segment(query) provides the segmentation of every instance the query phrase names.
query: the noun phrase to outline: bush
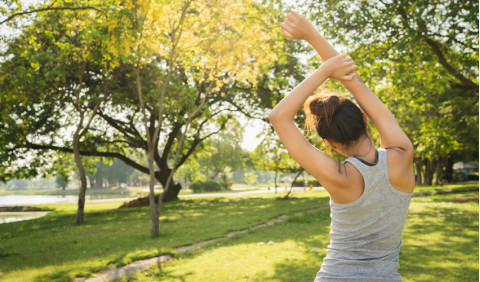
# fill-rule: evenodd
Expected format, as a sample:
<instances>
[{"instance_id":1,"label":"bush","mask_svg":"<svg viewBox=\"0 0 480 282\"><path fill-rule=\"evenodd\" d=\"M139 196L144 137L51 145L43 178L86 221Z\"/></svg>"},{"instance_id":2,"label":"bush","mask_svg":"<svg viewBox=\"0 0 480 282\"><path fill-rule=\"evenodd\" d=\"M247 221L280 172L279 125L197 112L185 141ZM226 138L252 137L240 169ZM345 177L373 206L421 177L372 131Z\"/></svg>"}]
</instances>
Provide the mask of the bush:
<instances>
[{"instance_id":1,"label":"bush","mask_svg":"<svg viewBox=\"0 0 480 282\"><path fill-rule=\"evenodd\" d=\"M305 187L305 182L307 182L307 186L308 186L312 185L316 187L321 186L321 185L318 180L317 180L314 178L297 178L297 180L295 181L292 180L292 183L291 183L293 187Z\"/></svg>"},{"instance_id":2,"label":"bush","mask_svg":"<svg viewBox=\"0 0 480 282\"><path fill-rule=\"evenodd\" d=\"M190 184L189 188L195 193L202 192L207 192L220 191L222 190L222 186L217 182L213 180L208 180L204 181L196 181Z\"/></svg>"},{"instance_id":3,"label":"bush","mask_svg":"<svg viewBox=\"0 0 480 282\"><path fill-rule=\"evenodd\" d=\"M219 183L225 191L226 190L230 190L232 186L235 183L232 181L220 181Z\"/></svg>"},{"instance_id":4,"label":"bush","mask_svg":"<svg viewBox=\"0 0 480 282\"><path fill-rule=\"evenodd\" d=\"M203 182L198 180L194 182L189 185L189 188L195 193L200 192L202 190L203 186Z\"/></svg>"},{"instance_id":5,"label":"bush","mask_svg":"<svg viewBox=\"0 0 480 282\"><path fill-rule=\"evenodd\" d=\"M213 191L221 191L222 189L221 185L217 182L213 180L206 180L204 183L204 191L208 192Z\"/></svg>"}]
</instances>

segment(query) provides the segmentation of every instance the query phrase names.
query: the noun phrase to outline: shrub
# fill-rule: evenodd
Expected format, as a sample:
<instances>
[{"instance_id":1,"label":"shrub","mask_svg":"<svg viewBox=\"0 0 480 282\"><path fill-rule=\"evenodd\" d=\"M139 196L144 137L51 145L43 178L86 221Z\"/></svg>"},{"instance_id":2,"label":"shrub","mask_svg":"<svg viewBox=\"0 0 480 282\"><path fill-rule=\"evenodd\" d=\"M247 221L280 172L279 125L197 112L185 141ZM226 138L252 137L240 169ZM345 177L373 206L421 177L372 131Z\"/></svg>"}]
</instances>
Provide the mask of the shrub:
<instances>
[{"instance_id":1,"label":"shrub","mask_svg":"<svg viewBox=\"0 0 480 282\"><path fill-rule=\"evenodd\" d=\"M221 191L222 189L221 185L216 181L212 180L206 180L204 183L204 191L210 192L213 191Z\"/></svg>"},{"instance_id":2,"label":"shrub","mask_svg":"<svg viewBox=\"0 0 480 282\"><path fill-rule=\"evenodd\" d=\"M203 186L203 182L198 180L190 184L189 188L195 193L202 191Z\"/></svg>"},{"instance_id":3,"label":"shrub","mask_svg":"<svg viewBox=\"0 0 480 282\"><path fill-rule=\"evenodd\" d=\"M219 183L225 191L226 190L230 190L234 182L232 181L220 181Z\"/></svg>"},{"instance_id":4,"label":"shrub","mask_svg":"<svg viewBox=\"0 0 480 282\"><path fill-rule=\"evenodd\" d=\"M220 191L222 190L222 186L217 182L213 180L207 180L205 181L196 181L190 184L189 188L193 190L194 193L201 192L207 192Z\"/></svg>"},{"instance_id":5,"label":"shrub","mask_svg":"<svg viewBox=\"0 0 480 282\"><path fill-rule=\"evenodd\" d=\"M293 187L305 187L305 182L307 182L307 186L312 185L316 187L321 186L321 185L318 180L317 180L314 178L297 178L297 180L295 181L292 180L292 183L291 183Z\"/></svg>"}]
</instances>

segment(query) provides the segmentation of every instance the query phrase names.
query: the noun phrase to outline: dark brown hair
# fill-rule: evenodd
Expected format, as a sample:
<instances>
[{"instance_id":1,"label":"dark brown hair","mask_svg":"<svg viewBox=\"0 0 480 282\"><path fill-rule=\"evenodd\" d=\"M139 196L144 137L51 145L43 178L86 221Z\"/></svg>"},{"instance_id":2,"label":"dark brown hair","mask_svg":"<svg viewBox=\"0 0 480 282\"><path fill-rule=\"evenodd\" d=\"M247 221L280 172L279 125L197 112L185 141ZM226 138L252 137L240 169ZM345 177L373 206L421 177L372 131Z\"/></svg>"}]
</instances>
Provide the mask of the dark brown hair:
<instances>
[{"instance_id":1,"label":"dark brown hair","mask_svg":"<svg viewBox=\"0 0 480 282\"><path fill-rule=\"evenodd\" d=\"M311 97L304 103L304 111L306 115L305 126L311 131L315 130L321 138L348 146L356 142L361 137L367 135L366 123L364 114L356 104L346 97L331 93L322 93Z\"/></svg>"}]
</instances>

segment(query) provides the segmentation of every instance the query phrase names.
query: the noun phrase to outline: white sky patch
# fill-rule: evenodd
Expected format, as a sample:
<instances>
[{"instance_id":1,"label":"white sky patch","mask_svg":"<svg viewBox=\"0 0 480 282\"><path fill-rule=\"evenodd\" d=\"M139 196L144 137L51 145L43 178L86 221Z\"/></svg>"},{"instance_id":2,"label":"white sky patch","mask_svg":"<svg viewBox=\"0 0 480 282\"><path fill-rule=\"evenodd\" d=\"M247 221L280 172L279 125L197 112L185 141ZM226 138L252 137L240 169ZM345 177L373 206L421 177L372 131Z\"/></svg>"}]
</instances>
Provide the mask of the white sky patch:
<instances>
[{"instance_id":1,"label":"white sky patch","mask_svg":"<svg viewBox=\"0 0 480 282\"><path fill-rule=\"evenodd\" d=\"M244 129L243 140L241 144L242 148L250 152L254 150L262 140L262 138L256 137L267 128L265 122L257 120L248 120L240 116L238 119Z\"/></svg>"}]
</instances>

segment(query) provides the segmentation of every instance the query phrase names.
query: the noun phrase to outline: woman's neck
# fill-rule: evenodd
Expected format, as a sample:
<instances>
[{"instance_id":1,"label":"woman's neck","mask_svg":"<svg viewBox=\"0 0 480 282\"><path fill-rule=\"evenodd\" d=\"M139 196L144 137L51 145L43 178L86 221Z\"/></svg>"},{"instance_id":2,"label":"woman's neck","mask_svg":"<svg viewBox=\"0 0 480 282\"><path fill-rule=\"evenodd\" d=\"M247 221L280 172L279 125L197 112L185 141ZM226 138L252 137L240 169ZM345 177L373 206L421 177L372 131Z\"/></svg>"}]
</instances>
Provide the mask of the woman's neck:
<instances>
[{"instance_id":1,"label":"woman's neck","mask_svg":"<svg viewBox=\"0 0 480 282\"><path fill-rule=\"evenodd\" d=\"M376 147L368 136L366 136L356 144L349 150L349 156L356 157L364 160L370 163L375 163L376 159Z\"/></svg>"}]
</instances>

